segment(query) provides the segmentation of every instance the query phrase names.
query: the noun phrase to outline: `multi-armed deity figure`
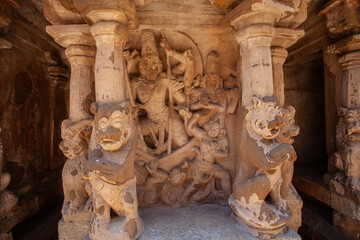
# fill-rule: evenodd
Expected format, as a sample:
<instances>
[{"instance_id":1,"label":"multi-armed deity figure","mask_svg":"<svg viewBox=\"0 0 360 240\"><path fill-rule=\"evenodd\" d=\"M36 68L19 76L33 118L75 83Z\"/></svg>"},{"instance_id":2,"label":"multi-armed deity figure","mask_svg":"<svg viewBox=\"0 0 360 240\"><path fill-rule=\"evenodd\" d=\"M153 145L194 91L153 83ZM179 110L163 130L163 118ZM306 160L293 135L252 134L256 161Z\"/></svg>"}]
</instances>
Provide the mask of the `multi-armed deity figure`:
<instances>
[{"instance_id":1,"label":"multi-armed deity figure","mask_svg":"<svg viewBox=\"0 0 360 240\"><path fill-rule=\"evenodd\" d=\"M172 49L165 38L161 40L160 45L165 51L168 73L162 73L162 67L153 33L145 30L141 39L141 57L138 65L140 77L132 79L132 95L144 113L140 111L139 118L142 143L138 149L139 159L137 163L138 189L141 206L148 206L155 203L160 199L167 205L175 206L185 205L190 201L200 201L212 198L225 198L230 195L231 190L230 173L217 162L228 158L228 141L225 126L225 115L233 113L237 104L238 96L231 90L230 97L231 101L227 101L227 93L223 87L224 83L219 71L219 55L215 52L208 53L206 74L197 78L198 82L194 84L194 65L192 53L190 49L180 53ZM216 190L215 183L217 179L221 190ZM170 67L170 58L178 63ZM169 147L175 149L174 153L169 155Z\"/></svg>"},{"instance_id":2,"label":"multi-armed deity figure","mask_svg":"<svg viewBox=\"0 0 360 240\"><path fill-rule=\"evenodd\" d=\"M291 144L287 141L298 132L298 128L295 133L288 129L284 129L284 109L280 108L277 97L263 97L252 97L252 105L248 107L243 107L240 109L238 127L240 133L236 143L239 148L239 158L237 164L237 174L233 186L233 194L229 200L230 205L233 209L240 224L242 226L253 235L268 238L285 231L287 222L291 215L291 210L286 200L286 191L291 181L292 173L292 165L296 158L296 154L294 149ZM277 139L280 133L284 134L282 143ZM286 127L295 127L287 123ZM269 200L265 200L269 195Z\"/></svg>"},{"instance_id":3,"label":"multi-armed deity figure","mask_svg":"<svg viewBox=\"0 0 360 240\"><path fill-rule=\"evenodd\" d=\"M133 97L137 97L140 108L145 110L146 114L143 118L140 117L141 132L146 144L146 151L150 153L159 154L163 153L170 146L179 147L183 145L189 140L184 128L184 125L177 112L167 105L167 100L173 104L181 105L185 103L185 96L183 91L184 83L178 80L172 75L166 74L162 72L162 62L160 60L153 33L150 31L145 31L141 38L141 58L139 64L140 77L132 80L132 85ZM184 63L191 61L190 57L191 53L181 54L174 53L169 47L164 39L162 43L169 55L174 55ZM165 138L167 135L167 141L171 141L171 143L166 143Z\"/></svg>"}]
</instances>

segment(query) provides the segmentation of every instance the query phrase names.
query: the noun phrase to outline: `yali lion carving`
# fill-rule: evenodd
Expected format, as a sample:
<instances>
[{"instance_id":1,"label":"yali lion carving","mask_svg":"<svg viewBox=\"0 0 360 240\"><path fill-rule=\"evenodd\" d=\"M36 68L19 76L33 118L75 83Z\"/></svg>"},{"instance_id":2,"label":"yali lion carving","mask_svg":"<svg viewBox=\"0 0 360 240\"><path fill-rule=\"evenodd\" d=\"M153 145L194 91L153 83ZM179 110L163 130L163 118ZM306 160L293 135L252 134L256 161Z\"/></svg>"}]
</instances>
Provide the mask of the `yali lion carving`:
<instances>
[{"instance_id":1,"label":"yali lion carving","mask_svg":"<svg viewBox=\"0 0 360 240\"><path fill-rule=\"evenodd\" d=\"M292 213L292 217L287 221L287 225L295 231L297 232L298 228L302 225L301 218L301 211L303 203L300 197L292 183L291 183L293 175L294 169L294 163L295 159L290 159L284 162L281 169L283 181L281 184L280 191L281 197L286 200L287 204L290 206ZM287 105L281 108L281 116L284 121L284 125L280 130L280 132L277 138L279 142L292 144L294 141L294 137L298 135L300 131L300 127L295 124L295 108Z\"/></svg>"},{"instance_id":2,"label":"yali lion carving","mask_svg":"<svg viewBox=\"0 0 360 240\"><path fill-rule=\"evenodd\" d=\"M338 151L334 156L335 166L344 174L338 173L335 179L340 181L344 180L346 185L348 185L360 191L360 108L347 109L349 108L340 108L340 117L337 125L336 132L336 143ZM347 179L342 175L345 174L346 178Z\"/></svg>"},{"instance_id":3,"label":"yali lion carving","mask_svg":"<svg viewBox=\"0 0 360 240\"><path fill-rule=\"evenodd\" d=\"M91 149L91 159L86 165L84 171L91 184L94 208L89 237L94 240L101 239L137 239L143 233L143 224L138 214L138 208L136 190L136 180L134 174L134 161L138 139L134 122L134 117L130 106L126 101L119 104L103 104L99 105L95 102L92 106L92 111L95 115L94 126L94 134L92 138ZM111 216L111 208L117 214L116 218Z\"/></svg>"},{"instance_id":4,"label":"yali lion carving","mask_svg":"<svg viewBox=\"0 0 360 240\"><path fill-rule=\"evenodd\" d=\"M248 107L243 107L240 109L238 127L240 133L236 143L239 148L239 158L236 164L237 172L233 185L233 193L229 200L230 205L234 211L239 224L253 235L259 237L268 238L285 231L286 226L286 222L291 216L291 211L286 201L281 193L281 188L285 177L282 170L283 166L289 161L295 161L296 155L293 147L288 143L279 142L277 138L284 125L284 120L276 97L267 97L261 98L256 96L252 98L252 105ZM269 200L265 200L269 195Z\"/></svg>"},{"instance_id":5,"label":"yali lion carving","mask_svg":"<svg viewBox=\"0 0 360 240\"><path fill-rule=\"evenodd\" d=\"M67 222L72 221L90 221L92 213L92 201L89 197L90 192L89 187L89 182L83 178L83 169L88 160L88 149L92 127L92 119L81 120L77 122L73 122L69 119L67 119L62 122L62 136L63 140L60 145L60 148L68 159L64 165L62 173L64 196L64 202L62 208L62 212L63 220Z\"/></svg>"}]
</instances>

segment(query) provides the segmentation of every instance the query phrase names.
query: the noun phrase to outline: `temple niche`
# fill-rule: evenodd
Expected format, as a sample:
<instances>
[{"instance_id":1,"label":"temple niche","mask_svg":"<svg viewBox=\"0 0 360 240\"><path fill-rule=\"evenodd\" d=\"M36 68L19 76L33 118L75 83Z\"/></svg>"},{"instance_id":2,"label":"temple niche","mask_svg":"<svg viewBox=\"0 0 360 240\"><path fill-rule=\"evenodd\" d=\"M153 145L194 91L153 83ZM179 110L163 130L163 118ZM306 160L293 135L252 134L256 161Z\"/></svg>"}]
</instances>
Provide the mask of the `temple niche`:
<instances>
[{"instance_id":1,"label":"temple niche","mask_svg":"<svg viewBox=\"0 0 360 240\"><path fill-rule=\"evenodd\" d=\"M189 15L197 18L184 18L182 24L177 24L174 18L169 17L168 25L158 22L163 18L158 14L148 15L148 11L156 11L162 8L171 9L171 3L151 2L114 1L106 4L95 1L74 1L70 10L68 3L63 5L63 11L59 10L55 2L47 1L45 15L53 25L47 27L47 32L63 47L71 67L69 119L63 121L61 149L68 159L63 169L63 184L65 199L62 210L63 219L59 222L59 235L61 239L80 239L87 236L91 239L147 239L150 229L147 211L159 209L169 213L177 209L186 209L190 206L202 208L203 204L213 204L234 213L226 219L232 222L232 231L267 239L280 235L285 238L297 237L296 232L300 223L302 201L291 183L293 172L293 163L298 158L292 145L293 137L299 134L299 127L294 123L295 109L285 105L282 65L286 57L286 49L302 36L304 32L295 28L307 17L302 1L293 3L250 1L225 10L200 1L193 4L201 6L197 13L187 9ZM224 15L220 22L217 15ZM73 228L83 229L74 233ZM205 18L208 12L213 14ZM199 22L191 24L194 19Z\"/></svg>"},{"instance_id":2,"label":"temple niche","mask_svg":"<svg viewBox=\"0 0 360 240\"><path fill-rule=\"evenodd\" d=\"M163 37L172 35L172 39L183 39L191 45L183 46L184 51L174 49L166 38L162 38L159 43L156 42L153 31L144 30L141 36L141 52L140 56L128 60L128 68L138 65L138 69L128 69L130 76L134 75L130 81L132 97L135 105L138 109L138 121L139 141L135 166L140 207L148 207L160 204L171 207L185 206L189 204L204 201L225 201L229 196L231 191L230 170L222 166L221 161L227 159L229 155L229 146L225 120L226 116L233 114L238 103L239 93L235 80L231 75L229 80L223 80L220 75L219 66L219 56L217 52L213 51L208 54L205 60L206 66L204 74L200 53L196 46L191 39L182 33L174 31L163 32ZM135 56L134 49L130 56ZM165 59L160 60L161 54Z\"/></svg>"}]
</instances>

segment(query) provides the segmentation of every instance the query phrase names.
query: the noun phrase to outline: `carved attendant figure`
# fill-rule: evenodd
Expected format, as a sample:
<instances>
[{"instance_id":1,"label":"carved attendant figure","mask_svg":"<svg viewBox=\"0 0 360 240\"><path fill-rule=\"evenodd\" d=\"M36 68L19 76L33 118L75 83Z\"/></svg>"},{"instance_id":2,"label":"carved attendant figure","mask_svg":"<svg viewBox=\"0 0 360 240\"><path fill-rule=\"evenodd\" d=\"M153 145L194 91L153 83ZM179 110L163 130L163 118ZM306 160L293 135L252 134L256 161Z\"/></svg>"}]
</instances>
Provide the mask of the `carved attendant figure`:
<instances>
[{"instance_id":1,"label":"carved attendant figure","mask_svg":"<svg viewBox=\"0 0 360 240\"><path fill-rule=\"evenodd\" d=\"M204 125L204 129L197 127L196 123L199 118L198 114L193 115L189 112L184 112L186 111L180 113L182 113L184 117L187 130L191 135L200 141L200 147L197 151L198 153L195 159L192 163L192 179L182 196L182 201L185 202L194 191L196 189L195 186L207 184L211 179L213 177L221 180L221 186L225 196L229 196L231 192L231 188L230 175L227 170L215 163L219 159L223 159L228 156L228 142L224 123L221 114L216 115L208 122Z\"/></svg>"}]
</instances>

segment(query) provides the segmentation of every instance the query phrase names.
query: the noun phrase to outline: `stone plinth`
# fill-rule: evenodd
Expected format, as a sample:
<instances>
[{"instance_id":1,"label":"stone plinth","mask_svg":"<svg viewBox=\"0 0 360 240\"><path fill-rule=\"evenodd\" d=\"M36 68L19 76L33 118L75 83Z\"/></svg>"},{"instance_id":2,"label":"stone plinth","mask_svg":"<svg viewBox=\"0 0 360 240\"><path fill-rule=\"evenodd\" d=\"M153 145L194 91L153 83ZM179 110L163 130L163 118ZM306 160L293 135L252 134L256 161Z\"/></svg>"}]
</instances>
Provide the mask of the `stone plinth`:
<instances>
[{"instance_id":1,"label":"stone plinth","mask_svg":"<svg viewBox=\"0 0 360 240\"><path fill-rule=\"evenodd\" d=\"M59 234L58 239L61 240L81 240L85 238L88 233L90 229L90 223L88 222L64 222L62 219L58 224L58 232Z\"/></svg>"}]
</instances>

